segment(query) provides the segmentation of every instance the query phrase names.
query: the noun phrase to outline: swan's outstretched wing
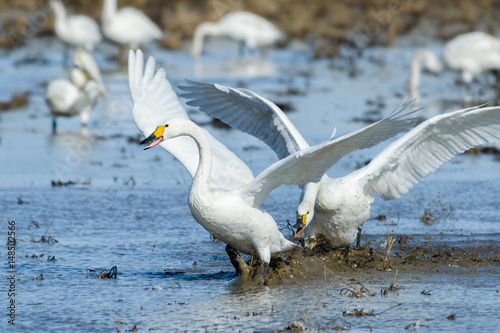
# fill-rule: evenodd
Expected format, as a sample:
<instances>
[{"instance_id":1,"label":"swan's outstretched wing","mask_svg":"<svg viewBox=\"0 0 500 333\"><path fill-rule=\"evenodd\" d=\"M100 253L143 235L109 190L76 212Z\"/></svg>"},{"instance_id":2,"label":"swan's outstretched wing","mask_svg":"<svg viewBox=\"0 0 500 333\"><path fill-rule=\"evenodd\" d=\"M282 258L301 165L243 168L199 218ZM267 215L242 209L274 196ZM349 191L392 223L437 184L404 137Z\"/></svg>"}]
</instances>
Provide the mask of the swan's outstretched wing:
<instances>
[{"instance_id":1,"label":"swan's outstretched wing","mask_svg":"<svg viewBox=\"0 0 500 333\"><path fill-rule=\"evenodd\" d=\"M357 171L369 190L374 190L386 200L398 198L429 173L435 170L455 155L475 146L500 139L500 107L479 108L475 107L461 110L433 117L422 123L386 148L373 159L369 165Z\"/></svg>"},{"instance_id":2,"label":"swan's outstretched wing","mask_svg":"<svg viewBox=\"0 0 500 333\"><path fill-rule=\"evenodd\" d=\"M133 113L134 120L137 126L143 133L147 137L161 124L171 118L178 117L188 119L187 114L178 99L169 82L166 78L166 74L163 68L158 69L155 74L155 60L151 56L144 68L143 52L130 50L129 55L129 86L134 104ZM220 188L231 189L242 186L253 180L253 174L246 164L206 131L207 137L212 148L213 160L211 186ZM178 137L159 144L178 159L193 177L198 167L199 153L195 141L188 137Z\"/></svg>"},{"instance_id":3,"label":"swan's outstretched wing","mask_svg":"<svg viewBox=\"0 0 500 333\"><path fill-rule=\"evenodd\" d=\"M399 132L411 126L417 118L406 118L405 116L414 112L410 112L401 116L395 115L391 118L385 118L378 122L357 131L342 136L336 139L331 139L319 145L303 149L290 155L270 166L260 174L249 184L241 190L241 195L248 200L247 202L257 207L267 198L272 190L283 184L295 184L299 185L311 182L318 182L327 170L344 156L349 153L356 150L372 146L370 139L376 142L381 142L380 138L386 136L386 131L390 130ZM391 129L387 128L388 124L391 124Z\"/></svg>"},{"instance_id":4,"label":"swan's outstretched wing","mask_svg":"<svg viewBox=\"0 0 500 333\"><path fill-rule=\"evenodd\" d=\"M192 81L186 81L191 85L178 87L186 92L180 96L191 100L186 103L192 106L198 106L200 110L226 123L235 128L259 138L275 151L279 158L283 158L309 146L292 123L279 107L270 101L246 89L236 89L216 84L199 83ZM373 124L339 138L339 140L349 138L353 149L345 149L343 155L358 149L369 148L413 126L415 118L407 117L416 111L402 113L411 103L403 107L401 103L389 116Z\"/></svg>"},{"instance_id":5,"label":"swan's outstretched wing","mask_svg":"<svg viewBox=\"0 0 500 333\"><path fill-rule=\"evenodd\" d=\"M280 159L309 146L295 127L279 107L270 101L246 89L236 89L217 84L202 83L186 80L189 85L178 87L185 92L179 96L189 99L187 105L198 107L202 111L213 117L221 120L234 128L254 136L266 143L276 153Z\"/></svg>"}]
</instances>

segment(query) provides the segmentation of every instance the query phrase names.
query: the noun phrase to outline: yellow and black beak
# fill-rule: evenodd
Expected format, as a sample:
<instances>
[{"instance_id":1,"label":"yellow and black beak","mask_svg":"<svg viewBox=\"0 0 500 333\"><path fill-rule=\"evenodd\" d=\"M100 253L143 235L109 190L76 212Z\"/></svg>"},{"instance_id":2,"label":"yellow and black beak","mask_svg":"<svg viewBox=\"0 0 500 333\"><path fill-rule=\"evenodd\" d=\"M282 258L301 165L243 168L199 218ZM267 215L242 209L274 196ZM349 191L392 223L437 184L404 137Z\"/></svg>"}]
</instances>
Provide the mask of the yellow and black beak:
<instances>
[{"instance_id":1,"label":"yellow and black beak","mask_svg":"<svg viewBox=\"0 0 500 333\"><path fill-rule=\"evenodd\" d=\"M302 229L306 224L307 218L307 213L303 215L297 215L297 220L295 226L294 224L294 228L298 229Z\"/></svg>"},{"instance_id":2,"label":"yellow and black beak","mask_svg":"<svg viewBox=\"0 0 500 333\"><path fill-rule=\"evenodd\" d=\"M146 144L147 146L143 149L146 150L155 146L162 142L164 140L163 135L165 128L169 125L163 125L157 127L154 132L140 143L141 145Z\"/></svg>"},{"instance_id":3,"label":"yellow and black beak","mask_svg":"<svg viewBox=\"0 0 500 333\"><path fill-rule=\"evenodd\" d=\"M307 215L307 213L303 215L297 215L297 222L294 226L297 230L297 232L294 237L297 238L301 238L302 235L306 227Z\"/></svg>"}]
</instances>

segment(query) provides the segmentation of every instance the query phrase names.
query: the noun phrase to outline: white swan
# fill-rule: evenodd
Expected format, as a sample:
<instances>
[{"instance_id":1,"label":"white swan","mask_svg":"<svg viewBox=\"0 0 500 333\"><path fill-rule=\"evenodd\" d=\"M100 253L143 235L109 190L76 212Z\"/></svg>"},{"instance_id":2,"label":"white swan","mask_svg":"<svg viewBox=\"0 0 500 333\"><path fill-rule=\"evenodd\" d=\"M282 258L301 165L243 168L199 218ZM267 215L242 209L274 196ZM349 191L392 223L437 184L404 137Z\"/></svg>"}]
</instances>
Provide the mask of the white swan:
<instances>
[{"instance_id":1,"label":"white swan","mask_svg":"<svg viewBox=\"0 0 500 333\"><path fill-rule=\"evenodd\" d=\"M194 58L199 57L202 52L204 40L206 36L215 37L220 36L230 38L243 44L249 49L255 49L264 46L271 45L284 38L284 33L280 31L271 23L265 19L259 16L249 12L232 12L225 15L218 21L214 23L210 22L201 23L196 29L194 35L191 53Z\"/></svg>"},{"instance_id":2,"label":"white swan","mask_svg":"<svg viewBox=\"0 0 500 333\"><path fill-rule=\"evenodd\" d=\"M155 64L154 59L150 57L144 71L142 52L129 52L129 84L134 103L133 116L138 127L147 138L142 142L148 144L147 149L159 144L179 159L193 177L193 181L188 203L194 218L215 237L239 251L249 254L257 254L264 263L268 263L272 254L293 249L296 245L284 238L272 217L259 209L260 204L267 198L273 189L283 184L302 184L312 181L318 181L327 169L342 157L345 152L351 151L362 141L366 139L363 133L332 139L320 145L299 150L272 165L254 178L248 167L238 158L207 132L188 120L186 113L165 77L165 71L161 69L154 73ZM372 126L374 137L385 135ZM389 121L397 127L398 121Z\"/></svg>"},{"instance_id":3,"label":"white swan","mask_svg":"<svg viewBox=\"0 0 500 333\"><path fill-rule=\"evenodd\" d=\"M459 35L445 43L442 56L444 63L450 69L461 72L463 80L466 84L470 84L473 80L474 76L484 71L495 69L500 69L500 39L497 38L483 32L476 31ZM412 61L409 85L410 92L418 90L420 78L420 63L423 62L429 70L436 73L441 71L444 67L440 59L429 50L421 50L416 53Z\"/></svg>"},{"instance_id":4,"label":"white swan","mask_svg":"<svg viewBox=\"0 0 500 333\"><path fill-rule=\"evenodd\" d=\"M500 68L500 39L485 33L477 31L463 34L455 37L446 43L443 50L443 58L447 66L452 69L462 73L463 80L467 83L472 82L473 77L481 72Z\"/></svg>"},{"instance_id":5,"label":"white swan","mask_svg":"<svg viewBox=\"0 0 500 333\"><path fill-rule=\"evenodd\" d=\"M356 238L358 230L369 217L371 205L377 193L386 200L398 198L429 173L433 171L456 154L477 145L500 139L500 106L487 108L471 108L436 116L422 123L388 146L371 161L367 166L341 178L330 178L325 175L319 183L307 184L304 188L297 211L298 219L305 227L305 235L311 244L319 235L325 238L334 246L343 246L351 244ZM192 85L179 88L189 92L181 95L191 100L186 104L200 107L200 110L260 139L270 146L280 158L308 146L304 139L290 121L278 107L271 102L245 89L234 89L219 85L203 84L187 81ZM365 140L361 145L371 145ZM383 137L375 141L381 142Z\"/></svg>"},{"instance_id":6,"label":"white swan","mask_svg":"<svg viewBox=\"0 0 500 333\"><path fill-rule=\"evenodd\" d=\"M80 117L81 122L84 127L87 125L91 111L100 96L105 96L106 92L102 82L99 70L93 58L87 53L81 49L77 49L75 53L75 68L72 69L71 74L72 81L65 79L55 79L50 81L47 90L45 97L51 111L53 119L53 133L57 129L56 117L61 116L67 117L77 115Z\"/></svg>"},{"instance_id":7,"label":"white swan","mask_svg":"<svg viewBox=\"0 0 500 333\"><path fill-rule=\"evenodd\" d=\"M102 38L98 24L94 20L87 16L81 15L76 15L68 16L62 2L58 0L51 0L50 5L55 14L54 29L56 36L64 42L64 43L73 47L79 47L83 48L87 51L93 51L95 47L102 39Z\"/></svg>"},{"instance_id":8,"label":"white swan","mask_svg":"<svg viewBox=\"0 0 500 333\"><path fill-rule=\"evenodd\" d=\"M163 33L160 28L141 11L131 7L128 7L117 10L117 0L104 0L103 8L101 16L101 24L105 37L116 43L133 49L137 48L141 45L146 44L154 40L162 39Z\"/></svg>"}]
</instances>

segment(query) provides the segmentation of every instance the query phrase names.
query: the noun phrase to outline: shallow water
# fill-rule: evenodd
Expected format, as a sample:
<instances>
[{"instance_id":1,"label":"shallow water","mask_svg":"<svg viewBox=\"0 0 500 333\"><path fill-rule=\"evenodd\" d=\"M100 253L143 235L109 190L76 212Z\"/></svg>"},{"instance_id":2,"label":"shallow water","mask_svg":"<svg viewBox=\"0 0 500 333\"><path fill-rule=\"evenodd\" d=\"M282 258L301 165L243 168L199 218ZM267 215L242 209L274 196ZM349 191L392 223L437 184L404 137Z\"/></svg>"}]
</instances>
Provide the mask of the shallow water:
<instances>
[{"instance_id":1,"label":"shallow water","mask_svg":"<svg viewBox=\"0 0 500 333\"><path fill-rule=\"evenodd\" d=\"M0 65L5 78L0 84L0 96L7 100L14 91L31 91L30 104L25 108L0 113L0 209L2 213L2 239L7 240L7 221L16 221L16 328L20 331L103 331L130 330L135 325L141 331L267 331L285 328L292 321L304 320L306 327L332 329L340 326L353 331L419 329L430 331L495 331L500 310L499 275L496 267L428 267L419 272L399 272L398 291L381 297L380 291L388 288L394 277L395 271L360 271L356 276L375 296L354 299L341 291L347 285L328 272L323 279L292 278L277 286L239 286L233 282L233 269L220 242L215 241L191 216L186 203L191 178L173 157L160 149L145 151L127 138L140 136L131 118L131 106L126 73L106 56L114 49L104 48L95 55L103 70L108 95L92 113L88 133L81 131L78 118L60 119L58 134L52 135L49 111L43 100L44 88L40 84L54 77L67 75L61 67L61 45L52 39L31 40L26 47L3 55ZM386 115L396 107L404 96L409 62L415 47L401 41L396 47L366 49L361 57L355 60L357 75L351 78L346 59L312 61L307 45L296 43L283 50L274 50L264 59L253 57L244 64L222 49L233 51L233 45L225 44L210 48L210 53L195 65L185 51L172 52L151 47L144 54L154 55L165 68L173 85L182 84L184 78L236 86L242 85L280 103L289 103L295 110L287 114L309 143L316 144L328 138L335 126L340 135L363 126L355 118ZM500 244L499 186L500 182L499 163L490 155L460 155L427 177L400 199L387 202L377 198L372 209L372 216L387 215L388 221L369 221L364 226L365 237L376 241L375 246L382 246L388 228L391 235L407 234L421 240L436 237L433 242L456 246L464 244ZM257 139L241 133L211 127L206 116L189 108L190 115L248 163L256 175L277 158ZM423 75L420 106L426 107L419 113L428 116L461 107L464 92L454 84L456 73L446 73L440 76ZM300 189L294 186L285 186L276 190L262 206L274 216L287 237L286 220L293 221ZM349 155L329 172L330 176L346 174L374 156L383 145ZM444 207L454 206L451 216L445 211L432 226L420 222L418 214L441 197ZM118 270L118 279L95 279L90 276L99 268L108 270L115 265ZM9 277L6 245L0 247L3 284ZM342 314L354 310L375 311L376 316L355 317ZM32 54L40 59L35 63L14 65ZM51 181L74 181L75 185L53 187ZM481 101L492 93L475 87ZM2 306L8 306L7 289L2 286ZM54 237L56 243L37 242L43 235ZM13 328L4 316L0 327ZM348 279L351 274L336 272ZM446 318L455 313L454 321Z\"/></svg>"}]
</instances>

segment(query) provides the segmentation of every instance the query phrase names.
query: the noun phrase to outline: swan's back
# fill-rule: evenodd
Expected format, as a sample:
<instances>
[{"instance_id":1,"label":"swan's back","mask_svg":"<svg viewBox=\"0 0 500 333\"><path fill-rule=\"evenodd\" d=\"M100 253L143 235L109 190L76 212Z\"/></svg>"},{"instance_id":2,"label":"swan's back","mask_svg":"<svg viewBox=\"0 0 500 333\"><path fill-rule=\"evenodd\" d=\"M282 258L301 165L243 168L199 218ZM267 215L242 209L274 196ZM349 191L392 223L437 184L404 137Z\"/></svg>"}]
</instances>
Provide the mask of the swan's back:
<instances>
[{"instance_id":1,"label":"swan's back","mask_svg":"<svg viewBox=\"0 0 500 333\"><path fill-rule=\"evenodd\" d=\"M65 79L55 79L50 81L48 86L46 95L45 97L51 109L53 114L58 115L69 115L76 114L72 109L73 105L79 96L80 94L79 89L69 81Z\"/></svg>"},{"instance_id":2,"label":"swan's back","mask_svg":"<svg viewBox=\"0 0 500 333\"><path fill-rule=\"evenodd\" d=\"M90 18L86 16L82 15L70 16L68 22L75 40L80 40L84 43L89 43L96 44L100 42L102 38L100 32L99 28L96 22Z\"/></svg>"},{"instance_id":3,"label":"swan's back","mask_svg":"<svg viewBox=\"0 0 500 333\"><path fill-rule=\"evenodd\" d=\"M153 21L146 16L143 12L131 7L127 7L117 11L115 19L126 23L126 31L130 40L138 40L143 42L147 42L155 39L159 39L162 37L163 33Z\"/></svg>"},{"instance_id":4,"label":"swan's back","mask_svg":"<svg viewBox=\"0 0 500 333\"><path fill-rule=\"evenodd\" d=\"M105 15L103 10L103 30L106 36L118 43L131 45L134 48L141 44L148 43L156 39L162 39L163 34L160 28L141 11L131 7L126 7L115 12L114 15Z\"/></svg>"},{"instance_id":5,"label":"swan's back","mask_svg":"<svg viewBox=\"0 0 500 333\"><path fill-rule=\"evenodd\" d=\"M443 50L443 57L450 68L457 70L465 70L475 74L484 70L500 68L500 40L488 34L479 31L460 35L450 40L445 46Z\"/></svg>"},{"instance_id":6,"label":"swan's back","mask_svg":"<svg viewBox=\"0 0 500 333\"><path fill-rule=\"evenodd\" d=\"M233 12L227 14L219 20L217 24L230 36L235 39L244 40L249 44L248 47L254 47L272 44L283 37L285 35L280 31L271 23L265 19L259 16L249 12Z\"/></svg>"}]
</instances>

